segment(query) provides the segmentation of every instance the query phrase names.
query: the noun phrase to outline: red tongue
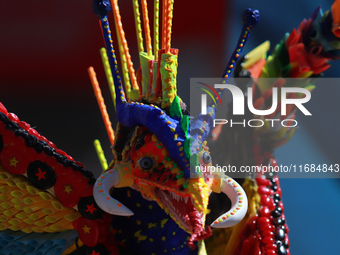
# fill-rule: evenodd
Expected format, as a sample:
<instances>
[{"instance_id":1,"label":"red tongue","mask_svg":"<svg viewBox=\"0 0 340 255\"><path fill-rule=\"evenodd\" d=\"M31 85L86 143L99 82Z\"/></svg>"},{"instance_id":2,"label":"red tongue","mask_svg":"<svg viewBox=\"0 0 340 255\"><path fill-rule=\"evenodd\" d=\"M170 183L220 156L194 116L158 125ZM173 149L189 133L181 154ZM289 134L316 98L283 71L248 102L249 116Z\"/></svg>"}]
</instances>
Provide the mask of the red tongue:
<instances>
[{"instance_id":1,"label":"red tongue","mask_svg":"<svg viewBox=\"0 0 340 255\"><path fill-rule=\"evenodd\" d=\"M196 248L196 246L194 244L195 241L199 241L207 238L211 236L212 234L212 232L210 226L207 226L205 230L202 228L203 224L203 220L200 215L195 209L194 211L189 214L190 219L191 223L191 226L193 226L192 233L191 237L190 237L188 242L188 246L192 249Z\"/></svg>"}]
</instances>

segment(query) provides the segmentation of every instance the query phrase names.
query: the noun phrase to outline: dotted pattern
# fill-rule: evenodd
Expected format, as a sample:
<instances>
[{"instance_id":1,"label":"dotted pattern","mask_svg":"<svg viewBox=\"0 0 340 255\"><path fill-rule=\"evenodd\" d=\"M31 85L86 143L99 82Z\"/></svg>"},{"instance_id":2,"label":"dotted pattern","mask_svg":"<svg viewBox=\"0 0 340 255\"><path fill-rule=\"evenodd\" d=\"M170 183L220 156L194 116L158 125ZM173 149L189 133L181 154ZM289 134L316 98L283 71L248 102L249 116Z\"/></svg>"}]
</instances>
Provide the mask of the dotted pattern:
<instances>
[{"instance_id":1,"label":"dotted pattern","mask_svg":"<svg viewBox=\"0 0 340 255\"><path fill-rule=\"evenodd\" d=\"M114 48L113 46L113 42L111 32L108 21L107 17L105 15L105 17L101 19L101 24L108 53L109 62L112 69L113 78L115 86L115 89L117 100L116 99L117 106L117 108L119 103L126 103L126 99L125 98L120 75L117 63L117 61Z\"/></svg>"},{"instance_id":2,"label":"dotted pattern","mask_svg":"<svg viewBox=\"0 0 340 255\"><path fill-rule=\"evenodd\" d=\"M250 34L250 32L253 27L253 25L248 24L251 22L247 21L248 23L244 24L242 28L240 36L238 40L237 45L233 53L232 54L222 77L222 81L220 81L224 84L227 83L231 75L231 73L235 66L237 61L238 60L247 41ZM222 89L217 93L221 96L223 94L224 90L225 89ZM209 104L210 107L214 107L213 102ZM217 96L216 99L220 99Z\"/></svg>"},{"instance_id":3,"label":"dotted pattern","mask_svg":"<svg viewBox=\"0 0 340 255\"><path fill-rule=\"evenodd\" d=\"M224 185L226 184L233 189L236 198L235 199L235 203L233 204L231 209L227 212L218 217L211 226L216 227L218 227L216 225L223 223L225 223L231 219L235 216L238 216L238 220L240 216L240 215L237 214L242 214L242 219L246 212L248 207L248 204L247 197L242 187L235 181L231 178L224 176ZM233 200L232 197L231 200Z\"/></svg>"},{"instance_id":4,"label":"dotted pattern","mask_svg":"<svg viewBox=\"0 0 340 255\"><path fill-rule=\"evenodd\" d=\"M110 202L119 208L120 207L122 207L122 204L118 201L110 196L110 194L108 194L109 190L111 187L106 185L111 185L107 183L106 184L107 180L105 180L108 176L109 175L114 173L113 170L109 170L111 171L106 172L100 176L97 182L96 183L96 187L94 188L98 189L98 190L102 197L103 197L109 202Z\"/></svg>"}]
</instances>

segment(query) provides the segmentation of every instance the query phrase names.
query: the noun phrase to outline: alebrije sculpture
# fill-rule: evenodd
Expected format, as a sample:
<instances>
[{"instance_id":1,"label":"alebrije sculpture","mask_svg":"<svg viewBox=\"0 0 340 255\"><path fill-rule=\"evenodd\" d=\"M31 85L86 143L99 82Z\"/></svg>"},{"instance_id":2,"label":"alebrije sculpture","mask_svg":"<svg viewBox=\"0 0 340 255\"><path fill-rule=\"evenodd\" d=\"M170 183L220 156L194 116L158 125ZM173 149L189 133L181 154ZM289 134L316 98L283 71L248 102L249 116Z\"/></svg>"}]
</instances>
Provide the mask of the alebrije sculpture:
<instances>
[{"instance_id":1,"label":"alebrije sculpture","mask_svg":"<svg viewBox=\"0 0 340 255\"><path fill-rule=\"evenodd\" d=\"M111 143L114 159L108 166L98 141L94 142L104 171L96 181L91 172L15 115L11 113L0 103L0 244L0 254L199 254L224 254L289 254L288 228L285 222L279 178L270 174L247 177L242 188L239 183L224 175L213 175L208 172L189 173L197 167L212 165L212 161L207 142L209 133L214 132L214 140L218 138L221 126L213 129L212 121L216 112L213 103L207 107L207 114L189 118L185 103L178 97L176 85L178 49L171 49L171 30L174 0L163 1L161 41L161 50L159 46L159 0L154 0L154 44L152 48L146 0L141 0L146 38L146 53L143 46L138 1L133 1L141 68L135 73L122 27L117 0L108 1L95 0L92 7L99 18L106 46L101 52L108 81L116 106L118 125L114 134L93 68L88 70ZM329 67L326 61L337 58L340 9L336 0L331 11L323 15L320 9L279 45L270 57L265 57L269 47L266 43L239 60L241 52L252 28L259 20L259 11L248 9L243 14L243 29L235 50L222 77L222 82L226 83L234 67L238 68L236 74L256 77L306 77L318 74ZM272 150L292 137L293 130L270 129L265 125L256 136L250 135L251 164L259 165L265 162L276 165ZM206 225L209 197L211 192L227 194L231 201L231 207L221 205L224 210L210 226L222 229L213 231ZM112 4L121 58L122 77L119 70L113 46L114 41L107 16ZM265 108L271 85L257 83L253 100L257 106ZM290 108L289 115L295 110Z\"/></svg>"}]
</instances>

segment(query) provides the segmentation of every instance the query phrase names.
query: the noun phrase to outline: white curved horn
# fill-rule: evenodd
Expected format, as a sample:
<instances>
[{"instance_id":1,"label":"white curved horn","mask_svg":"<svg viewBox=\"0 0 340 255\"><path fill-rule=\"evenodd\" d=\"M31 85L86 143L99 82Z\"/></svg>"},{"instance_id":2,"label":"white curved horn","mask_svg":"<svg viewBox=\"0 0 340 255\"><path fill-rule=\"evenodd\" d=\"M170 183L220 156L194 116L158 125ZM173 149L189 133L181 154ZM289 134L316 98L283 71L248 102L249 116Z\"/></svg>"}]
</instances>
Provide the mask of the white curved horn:
<instances>
[{"instance_id":1,"label":"white curved horn","mask_svg":"<svg viewBox=\"0 0 340 255\"><path fill-rule=\"evenodd\" d=\"M211 227L220 228L224 228L231 227L235 225L243 219L247 211L248 206L248 202L246 194L242 187L235 181L231 177L225 176L222 180L221 191L227 195L231 201L232 205L231 209L216 219L211 225Z\"/></svg>"},{"instance_id":2,"label":"white curved horn","mask_svg":"<svg viewBox=\"0 0 340 255\"><path fill-rule=\"evenodd\" d=\"M113 215L126 216L132 216L134 213L117 200L110 196L110 189L115 186L119 183L119 176L117 170L110 170L101 175L97 180L94 186L93 193L94 198L99 207L104 211L108 213Z\"/></svg>"}]
</instances>

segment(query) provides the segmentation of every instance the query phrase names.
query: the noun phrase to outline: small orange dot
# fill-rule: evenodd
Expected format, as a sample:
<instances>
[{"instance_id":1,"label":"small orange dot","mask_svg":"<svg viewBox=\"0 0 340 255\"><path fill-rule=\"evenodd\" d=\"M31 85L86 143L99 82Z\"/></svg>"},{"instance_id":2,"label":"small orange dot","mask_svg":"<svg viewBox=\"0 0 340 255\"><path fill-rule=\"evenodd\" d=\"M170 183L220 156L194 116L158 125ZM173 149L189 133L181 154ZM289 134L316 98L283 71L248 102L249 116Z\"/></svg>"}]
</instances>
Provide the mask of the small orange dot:
<instances>
[{"instance_id":1,"label":"small orange dot","mask_svg":"<svg viewBox=\"0 0 340 255\"><path fill-rule=\"evenodd\" d=\"M220 222L218 221L213 222L216 224L217 224Z\"/></svg>"},{"instance_id":2,"label":"small orange dot","mask_svg":"<svg viewBox=\"0 0 340 255\"><path fill-rule=\"evenodd\" d=\"M110 200L110 197L106 197L107 200Z\"/></svg>"},{"instance_id":3,"label":"small orange dot","mask_svg":"<svg viewBox=\"0 0 340 255\"><path fill-rule=\"evenodd\" d=\"M114 171L109 171L110 174L114 173L112 172Z\"/></svg>"},{"instance_id":4,"label":"small orange dot","mask_svg":"<svg viewBox=\"0 0 340 255\"><path fill-rule=\"evenodd\" d=\"M240 200L239 203L243 203L244 202Z\"/></svg>"},{"instance_id":5,"label":"small orange dot","mask_svg":"<svg viewBox=\"0 0 340 255\"><path fill-rule=\"evenodd\" d=\"M101 186L102 184L103 183L98 183L98 186Z\"/></svg>"},{"instance_id":6,"label":"small orange dot","mask_svg":"<svg viewBox=\"0 0 340 255\"><path fill-rule=\"evenodd\" d=\"M241 191L240 193L239 191L238 195L242 195Z\"/></svg>"},{"instance_id":7,"label":"small orange dot","mask_svg":"<svg viewBox=\"0 0 340 255\"><path fill-rule=\"evenodd\" d=\"M228 182L231 182L233 180L229 179L228 178Z\"/></svg>"},{"instance_id":8,"label":"small orange dot","mask_svg":"<svg viewBox=\"0 0 340 255\"><path fill-rule=\"evenodd\" d=\"M123 168L124 172L125 171L129 169L126 167Z\"/></svg>"},{"instance_id":9,"label":"small orange dot","mask_svg":"<svg viewBox=\"0 0 340 255\"><path fill-rule=\"evenodd\" d=\"M123 206L119 203L116 205L119 207Z\"/></svg>"},{"instance_id":10,"label":"small orange dot","mask_svg":"<svg viewBox=\"0 0 340 255\"><path fill-rule=\"evenodd\" d=\"M232 212L231 211L231 215L234 215L236 213Z\"/></svg>"},{"instance_id":11,"label":"small orange dot","mask_svg":"<svg viewBox=\"0 0 340 255\"><path fill-rule=\"evenodd\" d=\"M103 190L98 191L101 193L103 193Z\"/></svg>"},{"instance_id":12,"label":"small orange dot","mask_svg":"<svg viewBox=\"0 0 340 255\"><path fill-rule=\"evenodd\" d=\"M129 178L129 174L128 173L125 177L125 178Z\"/></svg>"},{"instance_id":13,"label":"small orange dot","mask_svg":"<svg viewBox=\"0 0 340 255\"><path fill-rule=\"evenodd\" d=\"M105 179L105 176L101 176L102 179Z\"/></svg>"},{"instance_id":14,"label":"small orange dot","mask_svg":"<svg viewBox=\"0 0 340 255\"><path fill-rule=\"evenodd\" d=\"M224 219L224 220L228 218L225 216L223 216L222 219Z\"/></svg>"},{"instance_id":15,"label":"small orange dot","mask_svg":"<svg viewBox=\"0 0 340 255\"><path fill-rule=\"evenodd\" d=\"M237 206L236 210L240 210L239 206L238 208Z\"/></svg>"}]
</instances>

